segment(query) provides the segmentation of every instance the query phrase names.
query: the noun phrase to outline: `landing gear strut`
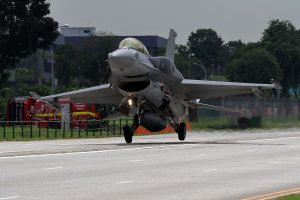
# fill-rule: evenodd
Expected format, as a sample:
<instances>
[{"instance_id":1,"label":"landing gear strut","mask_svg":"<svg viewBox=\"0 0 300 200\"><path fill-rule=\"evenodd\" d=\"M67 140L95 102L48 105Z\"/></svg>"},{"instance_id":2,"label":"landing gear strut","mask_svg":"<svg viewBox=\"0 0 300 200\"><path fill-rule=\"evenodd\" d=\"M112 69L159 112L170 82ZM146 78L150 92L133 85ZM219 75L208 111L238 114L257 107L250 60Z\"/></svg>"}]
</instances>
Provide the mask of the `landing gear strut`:
<instances>
[{"instance_id":1,"label":"landing gear strut","mask_svg":"<svg viewBox=\"0 0 300 200\"><path fill-rule=\"evenodd\" d=\"M184 141L186 137L186 124L184 123L180 123L179 126L176 131L178 134L178 138L180 141Z\"/></svg>"}]
</instances>

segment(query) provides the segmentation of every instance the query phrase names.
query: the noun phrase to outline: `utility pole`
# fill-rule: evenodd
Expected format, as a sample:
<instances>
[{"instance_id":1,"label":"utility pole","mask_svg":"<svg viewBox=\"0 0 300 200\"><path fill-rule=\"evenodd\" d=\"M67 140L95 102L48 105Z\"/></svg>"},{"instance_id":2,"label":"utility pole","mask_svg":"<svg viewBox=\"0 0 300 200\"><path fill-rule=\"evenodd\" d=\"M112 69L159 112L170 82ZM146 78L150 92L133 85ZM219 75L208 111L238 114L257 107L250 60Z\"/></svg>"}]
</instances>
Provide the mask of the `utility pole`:
<instances>
[{"instance_id":1,"label":"utility pole","mask_svg":"<svg viewBox=\"0 0 300 200\"><path fill-rule=\"evenodd\" d=\"M53 57L54 51L53 53L54 49L54 47L55 46L51 45L51 93L54 94L54 65L53 61L54 63L54 57L53 59L54 55Z\"/></svg>"},{"instance_id":2,"label":"utility pole","mask_svg":"<svg viewBox=\"0 0 300 200\"><path fill-rule=\"evenodd\" d=\"M188 58L189 56L189 62L188 69L188 73L189 77L188 77L190 80L191 76L191 69L190 71L191 65L190 60L191 62L191 56L194 56L194 53L189 53Z\"/></svg>"}]
</instances>

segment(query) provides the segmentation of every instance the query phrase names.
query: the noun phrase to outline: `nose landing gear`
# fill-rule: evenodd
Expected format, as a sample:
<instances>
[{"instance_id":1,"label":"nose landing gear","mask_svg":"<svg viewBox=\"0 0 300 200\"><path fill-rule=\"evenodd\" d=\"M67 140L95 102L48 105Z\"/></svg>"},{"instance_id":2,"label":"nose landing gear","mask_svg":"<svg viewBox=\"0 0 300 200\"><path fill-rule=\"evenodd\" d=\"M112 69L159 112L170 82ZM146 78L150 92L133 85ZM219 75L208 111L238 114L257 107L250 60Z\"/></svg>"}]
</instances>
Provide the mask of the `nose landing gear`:
<instances>
[{"instance_id":1,"label":"nose landing gear","mask_svg":"<svg viewBox=\"0 0 300 200\"><path fill-rule=\"evenodd\" d=\"M180 123L177 129L176 130L177 134L178 132L178 138L180 141L184 141L186 137L186 124L184 123Z\"/></svg>"},{"instance_id":2,"label":"nose landing gear","mask_svg":"<svg viewBox=\"0 0 300 200\"><path fill-rule=\"evenodd\" d=\"M133 132L134 134L134 129L131 127L127 125L123 127L124 136L126 143L130 143L132 142Z\"/></svg>"},{"instance_id":3,"label":"nose landing gear","mask_svg":"<svg viewBox=\"0 0 300 200\"><path fill-rule=\"evenodd\" d=\"M134 134L134 132L138 127L140 123L139 116L140 115L136 114L133 119L133 125L131 126L127 125L123 127L124 138L127 144L128 143L132 143L132 139Z\"/></svg>"}]
</instances>

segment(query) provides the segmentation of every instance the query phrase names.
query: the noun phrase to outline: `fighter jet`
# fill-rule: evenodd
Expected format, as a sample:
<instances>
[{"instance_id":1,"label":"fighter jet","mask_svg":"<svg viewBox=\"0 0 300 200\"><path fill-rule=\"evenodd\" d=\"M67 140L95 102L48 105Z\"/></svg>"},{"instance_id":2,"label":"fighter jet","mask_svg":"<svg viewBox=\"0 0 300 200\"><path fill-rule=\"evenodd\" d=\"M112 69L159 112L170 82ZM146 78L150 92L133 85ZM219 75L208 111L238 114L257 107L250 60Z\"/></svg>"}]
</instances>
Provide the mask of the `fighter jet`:
<instances>
[{"instance_id":1,"label":"fighter jet","mask_svg":"<svg viewBox=\"0 0 300 200\"><path fill-rule=\"evenodd\" d=\"M48 96L41 98L47 100L51 99L68 98L74 102L79 102L105 104L114 104L119 106L119 110L122 115L129 116L132 112L134 121L132 126L127 125L123 127L124 136L126 143L131 143L135 131L140 124L151 132L161 131L168 126L172 126L178 135L178 139L182 141L186 139L186 126L185 121L188 115L188 108L202 108L231 111L236 110L200 103L194 100L199 99L205 99L209 98L252 93L258 89L269 89L274 88L274 84L262 84L227 82L185 79L176 67L174 63L175 38L177 33L171 28L168 40L166 52L165 56L152 57L146 48L141 42L134 38L127 38L121 41L118 49L108 54L108 60L111 71L111 76L108 84Z\"/></svg>"}]
</instances>

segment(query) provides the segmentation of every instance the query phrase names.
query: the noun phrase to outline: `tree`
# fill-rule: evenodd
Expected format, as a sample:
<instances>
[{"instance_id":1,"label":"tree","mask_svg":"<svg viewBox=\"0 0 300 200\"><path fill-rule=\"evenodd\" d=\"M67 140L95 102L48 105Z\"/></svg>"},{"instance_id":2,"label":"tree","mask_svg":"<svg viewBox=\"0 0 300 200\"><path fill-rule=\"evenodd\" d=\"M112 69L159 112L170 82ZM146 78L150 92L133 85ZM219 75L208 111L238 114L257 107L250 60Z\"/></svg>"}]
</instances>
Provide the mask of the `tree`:
<instances>
[{"instance_id":1,"label":"tree","mask_svg":"<svg viewBox=\"0 0 300 200\"><path fill-rule=\"evenodd\" d=\"M61 46L56 49L55 58L56 62L55 67L55 75L58 79L58 84L60 85L59 90L61 92L71 89L75 87L86 87L98 85L102 83L107 82L109 77L109 69L107 61L107 55L111 52L116 48L115 41L113 36L92 36L84 39L84 40L81 46L76 46L76 47L65 45Z\"/></svg>"},{"instance_id":2,"label":"tree","mask_svg":"<svg viewBox=\"0 0 300 200\"><path fill-rule=\"evenodd\" d=\"M292 35L296 33L296 29L294 25L288 20L285 20L281 21L278 19L274 20L272 20L269 22L269 26L264 30L263 35L261 40L268 49L268 50L272 50L274 47L280 43L284 43L288 42L289 43L293 41L293 39Z\"/></svg>"},{"instance_id":3,"label":"tree","mask_svg":"<svg viewBox=\"0 0 300 200\"><path fill-rule=\"evenodd\" d=\"M245 45L241 40L236 40L238 41L230 41L228 42L224 45L228 50L229 57L233 55L234 55L234 54L237 50L241 48Z\"/></svg>"},{"instance_id":4,"label":"tree","mask_svg":"<svg viewBox=\"0 0 300 200\"><path fill-rule=\"evenodd\" d=\"M186 56L186 58L189 54L189 50L187 46L185 45L176 45L175 48L175 55L179 55Z\"/></svg>"},{"instance_id":5,"label":"tree","mask_svg":"<svg viewBox=\"0 0 300 200\"><path fill-rule=\"evenodd\" d=\"M246 51L239 57L237 57L231 60L227 67L227 76L230 81L260 83L270 83L272 79L279 80L280 76L280 71L278 63L276 62L276 58L269 53L266 49L258 47L259 48L254 48Z\"/></svg>"},{"instance_id":6,"label":"tree","mask_svg":"<svg viewBox=\"0 0 300 200\"><path fill-rule=\"evenodd\" d=\"M0 89L0 121L4 121L5 120L5 116L7 107L7 103L9 98L13 92L12 89L8 88L2 88L4 89Z\"/></svg>"},{"instance_id":7,"label":"tree","mask_svg":"<svg viewBox=\"0 0 300 200\"><path fill-rule=\"evenodd\" d=\"M189 55L188 51L187 46L183 45L177 45L175 48L174 64L175 64L178 69L182 74L184 77L189 78L191 78L187 76L189 75L188 69L189 65Z\"/></svg>"},{"instance_id":8,"label":"tree","mask_svg":"<svg viewBox=\"0 0 300 200\"><path fill-rule=\"evenodd\" d=\"M187 45L189 49L189 52L194 54L195 56L201 60L206 67L211 67L214 65L218 65L222 64L222 60L221 58L223 41L220 36L218 36L216 32L212 29L199 29L195 32L192 32L189 37Z\"/></svg>"},{"instance_id":9,"label":"tree","mask_svg":"<svg viewBox=\"0 0 300 200\"><path fill-rule=\"evenodd\" d=\"M189 54L188 47L184 45L177 45L175 49L175 61L174 61L176 66L185 78L192 79L204 79L205 75L203 68L198 65L193 64L195 63L199 64L203 65L203 64L200 59L196 57L193 55Z\"/></svg>"},{"instance_id":10,"label":"tree","mask_svg":"<svg viewBox=\"0 0 300 200\"><path fill-rule=\"evenodd\" d=\"M15 72L16 85L17 84L22 84L29 81L30 82L32 82L34 78L34 73L32 69L26 68L17 68Z\"/></svg>"},{"instance_id":11,"label":"tree","mask_svg":"<svg viewBox=\"0 0 300 200\"><path fill-rule=\"evenodd\" d=\"M283 44L278 45L273 51L282 71L282 82L281 80L282 90L284 95L289 95L290 88L296 98L298 98L297 89L300 85L300 46L296 46L286 43L281 43Z\"/></svg>"},{"instance_id":12,"label":"tree","mask_svg":"<svg viewBox=\"0 0 300 200\"><path fill-rule=\"evenodd\" d=\"M111 52L116 49L116 44L113 42L115 41L113 36L103 36L99 37L95 36L96 37L88 37L84 42L82 47L80 48L81 54L79 66L79 70L81 75L81 82L85 82L84 85L89 86L99 85L101 83L107 82L110 75L109 73L109 69L107 61L107 55Z\"/></svg>"},{"instance_id":13,"label":"tree","mask_svg":"<svg viewBox=\"0 0 300 200\"><path fill-rule=\"evenodd\" d=\"M281 84L283 88L283 94L288 97L289 93L289 89L296 91L300 84L300 33L290 21L286 20L281 21L277 19L269 21L269 26L264 30L263 35L261 42L265 47L267 49L271 52L273 56L275 56L279 64L282 71L282 77ZM297 97L297 92L294 92L296 97Z\"/></svg>"},{"instance_id":14,"label":"tree","mask_svg":"<svg viewBox=\"0 0 300 200\"><path fill-rule=\"evenodd\" d=\"M1 0L0 5L1 10L0 15L0 87L7 77L6 76L5 69L14 68L16 63L22 58L24 58L35 51L40 48L43 49L47 48L58 35L57 29L59 24L47 15L50 13L49 6L51 5L45 0L9 0L11 1Z\"/></svg>"},{"instance_id":15,"label":"tree","mask_svg":"<svg viewBox=\"0 0 300 200\"><path fill-rule=\"evenodd\" d=\"M55 67L55 76L58 80L58 84L61 86L65 86L67 87L71 85L73 80L78 76L79 66L79 54L78 50L71 46L65 45L61 45L56 49L55 54L55 62L56 60Z\"/></svg>"}]
</instances>

